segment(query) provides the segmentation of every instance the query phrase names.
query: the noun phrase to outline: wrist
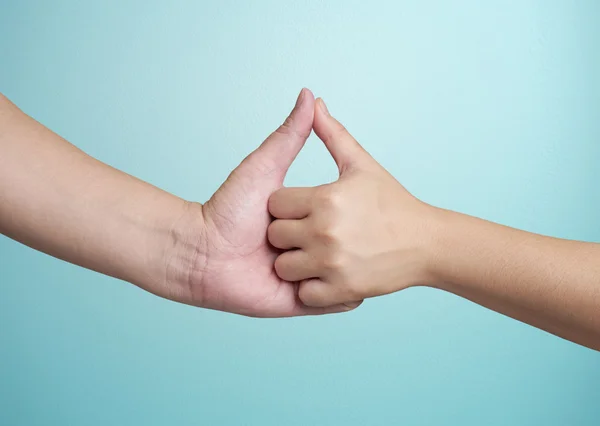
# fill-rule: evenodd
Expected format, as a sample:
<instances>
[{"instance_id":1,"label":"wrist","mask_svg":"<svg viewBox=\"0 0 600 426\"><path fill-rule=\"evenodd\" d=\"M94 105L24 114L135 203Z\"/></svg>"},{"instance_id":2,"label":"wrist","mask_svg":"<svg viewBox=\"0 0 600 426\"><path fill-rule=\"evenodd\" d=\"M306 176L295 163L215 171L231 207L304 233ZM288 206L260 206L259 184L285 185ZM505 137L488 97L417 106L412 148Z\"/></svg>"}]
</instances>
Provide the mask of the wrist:
<instances>
[{"instance_id":1,"label":"wrist","mask_svg":"<svg viewBox=\"0 0 600 426\"><path fill-rule=\"evenodd\" d=\"M174 212L164 245L163 263L164 267L164 286L166 294L162 296L179 302L201 306L198 285L203 282L204 267L206 263L207 243L203 210L203 205L196 202L182 201L181 207Z\"/></svg>"},{"instance_id":2,"label":"wrist","mask_svg":"<svg viewBox=\"0 0 600 426\"><path fill-rule=\"evenodd\" d=\"M420 249L422 261L422 272L418 278L418 285L433 287L439 287L443 274L443 267L442 258L446 256L446 246L448 227L447 223L449 219L448 216L451 212L431 205L425 204L425 209L420 215L422 221L421 226L419 231Z\"/></svg>"},{"instance_id":3,"label":"wrist","mask_svg":"<svg viewBox=\"0 0 600 426\"><path fill-rule=\"evenodd\" d=\"M434 215L433 236L431 243L428 286L455 293L455 286L460 284L460 273L468 265L464 262L476 262L478 253L474 243L475 239L482 230L474 229L470 221L471 217L454 211L434 207Z\"/></svg>"},{"instance_id":4,"label":"wrist","mask_svg":"<svg viewBox=\"0 0 600 426\"><path fill-rule=\"evenodd\" d=\"M397 218L394 237L397 241L394 251L393 264L393 287L390 291L399 291L407 288L421 286L438 287L444 272L441 259L446 256L447 226L448 220L447 216L450 212L430 205L419 200L414 203L404 203L401 210L396 213Z\"/></svg>"},{"instance_id":5,"label":"wrist","mask_svg":"<svg viewBox=\"0 0 600 426\"><path fill-rule=\"evenodd\" d=\"M141 282L134 282L146 290L161 297L184 303L192 303L193 299L192 274L196 283L202 272L195 266L202 263L200 258L205 251L202 245L205 241L204 232L203 206L199 203L190 202L174 197L156 214L149 239L152 242L147 245L146 261L146 271Z\"/></svg>"}]
</instances>

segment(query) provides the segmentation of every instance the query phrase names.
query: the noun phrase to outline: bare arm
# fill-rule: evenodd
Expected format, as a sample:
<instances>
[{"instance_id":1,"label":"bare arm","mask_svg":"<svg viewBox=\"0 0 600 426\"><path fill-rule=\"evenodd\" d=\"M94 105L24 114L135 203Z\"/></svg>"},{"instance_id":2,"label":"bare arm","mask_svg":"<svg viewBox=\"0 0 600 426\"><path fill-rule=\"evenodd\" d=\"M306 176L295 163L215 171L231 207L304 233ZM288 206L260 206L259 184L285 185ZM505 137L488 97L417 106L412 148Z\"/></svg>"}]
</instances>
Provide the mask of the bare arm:
<instances>
[{"instance_id":1,"label":"bare arm","mask_svg":"<svg viewBox=\"0 0 600 426\"><path fill-rule=\"evenodd\" d=\"M286 171L304 144L312 128L314 101L312 93L304 88L292 112L281 127L274 132L232 172L229 178L205 204L188 202L93 159L22 112L0 94L0 233L61 259L131 282L157 295L191 305L252 316L279 317L348 311L351 307L344 305L324 309L307 307L298 300L296 284L282 280L272 271L276 252L264 238L271 218L266 207L270 194L282 186Z\"/></svg>"},{"instance_id":2,"label":"bare arm","mask_svg":"<svg viewBox=\"0 0 600 426\"><path fill-rule=\"evenodd\" d=\"M441 226L437 243L436 286L494 310L583 345L600 350L600 244L556 239L518 230L457 213L443 211L440 215Z\"/></svg>"},{"instance_id":3,"label":"bare arm","mask_svg":"<svg viewBox=\"0 0 600 426\"><path fill-rule=\"evenodd\" d=\"M600 245L545 237L491 223L483 220L433 207L416 199L374 160L327 111L320 99L315 110L314 129L330 151L340 169L339 181L314 188L283 188L270 198L270 212L278 219L268 228L271 244L281 249L294 249L281 254L275 264L278 274L286 280L303 280L298 295L309 306L322 306L359 301L364 298L394 292L411 286L428 285L449 291L499 312L583 345L600 350Z\"/></svg>"},{"instance_id":4,"label":"bare arm","mask_svg":"<svg viewBox=\"0 0 600 426\"><path fill-rule=\"evenodd\" d=\"M27 245L70 262L131 282L153 292L164 293L167 252L173 244L172 229L187 207L183 200L102 163L90 157L22 112L4 96L0 95L0 232Z\"/></svg>"}]
</instances>

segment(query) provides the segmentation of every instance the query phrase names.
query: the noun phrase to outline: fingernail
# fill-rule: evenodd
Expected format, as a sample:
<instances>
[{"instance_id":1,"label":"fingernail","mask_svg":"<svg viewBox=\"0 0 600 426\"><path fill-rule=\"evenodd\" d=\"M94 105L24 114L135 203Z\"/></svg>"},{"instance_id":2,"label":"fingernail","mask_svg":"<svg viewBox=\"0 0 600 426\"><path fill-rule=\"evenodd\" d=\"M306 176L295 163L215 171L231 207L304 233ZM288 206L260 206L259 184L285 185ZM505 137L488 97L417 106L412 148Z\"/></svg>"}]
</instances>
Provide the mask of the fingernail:
<instances>
[{"instance_id":1,"label":"fingernail","mask_svg":"<svg viewBox=\"0 0 600 426\"><path fill-rule=\"evenodd\" d=\"M324 113L328 116L330 116L330 114L326 105L323 99L320 99L320 107Z\"/></svg>"},{"instance_id":2,"label":"fingernail","mask_svg":"<svg viewBox=\"0 0 600 426\"><path fill-rule=\"evenodd\" d=\"M348 310L352 310L356 308L362 304L363 303L362 299L361 301L355 302L348 302L343 304L348 308Z\"/></svg>"},{"instance_id":3,"label":"fingernail","mask_svg":"<svg viewBox=\"0 0 600 426\"><path fill-rule=\"evenodd\" d=\"M304 99L305 95L305 89L303 88L300 92L297 99L295 106L295 108L299 107L302 103Z\"/></svg>"}]
</instances>

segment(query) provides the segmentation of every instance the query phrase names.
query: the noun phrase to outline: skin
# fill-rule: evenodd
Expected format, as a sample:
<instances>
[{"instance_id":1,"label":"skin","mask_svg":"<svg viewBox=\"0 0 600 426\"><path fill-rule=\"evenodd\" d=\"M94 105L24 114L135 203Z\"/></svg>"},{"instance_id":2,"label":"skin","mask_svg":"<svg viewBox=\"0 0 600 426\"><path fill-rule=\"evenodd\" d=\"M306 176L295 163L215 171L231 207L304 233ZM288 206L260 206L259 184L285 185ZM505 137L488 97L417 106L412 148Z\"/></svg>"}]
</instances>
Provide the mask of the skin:
<instances>
[{"instance_id":1,"label":"skin","mask_svg":"<svg viewBox=\"0 0 600 426\"><path fill-rule=\"evenodd\" d=\"M95 160L20 111L0 94L0 233L61 259L131 282L159 296L187 304L251 316L276 317L350 311L367 298L422 284L449 291L492 309L591 348L600 350L600 245L561 240L528 233L427 205L410 194L359 145L327 111L323 102L304 89L288 119L236 168L206 204L188 202ZM314 188L281 188L287 170L304 144L312 128L324 142L340 168L339 181Z\"/></svg>"},{"instance_id":2,"label":"skin","mask_svg":"<svg viewBox=\"0 0 600 426\"><path fill-rule=\"evenodd\" d=\"M350 303L416 286L426 285L448 291L499 312L590 348L600 350L600 244L562 240L529 233L431 206L414 197L366 152L344 127L329 114L323 100L317 99L314 120L314 131L323 141L339 167L340 176L336 182L312 188L281 188L269 198L269 211L277 219L268 227L268 238L272 245L285 251L276 259L275 270L282 279L300 282L299 297L308 306L322 307Z\"/></svg>"},{"instance_id":3,"label":"skin","mask_svg":"<svg viewBox=\"0 0 600 426\"><path fill-rule=\"evenodd\" d=\"M159 296L191 305L257 317L279 317L347 311L356 305L310 307L303 304L297 296L298 286L277 276L272 266L279 252L266 239L267 228L272 219L267 210L268 197L281 186L288 168L305 143L313 125L314 97L310 91L303 90L294 109L283 125L272 134L236 168L209 201L203 204L186 201L95 160L22 112L4 96L0 95L0 233L63 260L133 283Z\"/></svg>"}]
</instances>

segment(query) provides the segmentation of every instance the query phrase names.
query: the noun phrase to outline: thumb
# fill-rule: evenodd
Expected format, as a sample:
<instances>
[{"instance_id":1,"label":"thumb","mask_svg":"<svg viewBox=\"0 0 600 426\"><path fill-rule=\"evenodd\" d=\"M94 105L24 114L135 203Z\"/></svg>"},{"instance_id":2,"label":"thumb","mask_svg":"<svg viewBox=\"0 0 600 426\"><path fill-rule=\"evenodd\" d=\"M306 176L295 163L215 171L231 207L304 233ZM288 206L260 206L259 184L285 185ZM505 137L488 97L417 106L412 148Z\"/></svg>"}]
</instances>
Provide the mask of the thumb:
<instances>
[{"instance_id":1,"label":"thumb","mask_svg":"<svg viewBox=\"0 0 600 426\"><path fill-rule=\"evenodd\" d=\"M310 90L303 88L298 97L294 108L283 124L276 130L248 157L247 161L258 170L271 174L276 174L278 178L282 183L288 169L304 145L312 130L314 113L314 96Z\"/></svg>"},{"instance_id":2,"label":"thumb","mask_svg":"<svg viewBox=\"0 0 600 426\"><path fill-rule=\"evenodd\" d=\"M370 156L345 128L341 123L331 116L323 100L320 98L316 100L313 128L318 137L322 140L335 161L341 174L348 169L357 166L363 162Z\"/></svg>"}]
</instances>

